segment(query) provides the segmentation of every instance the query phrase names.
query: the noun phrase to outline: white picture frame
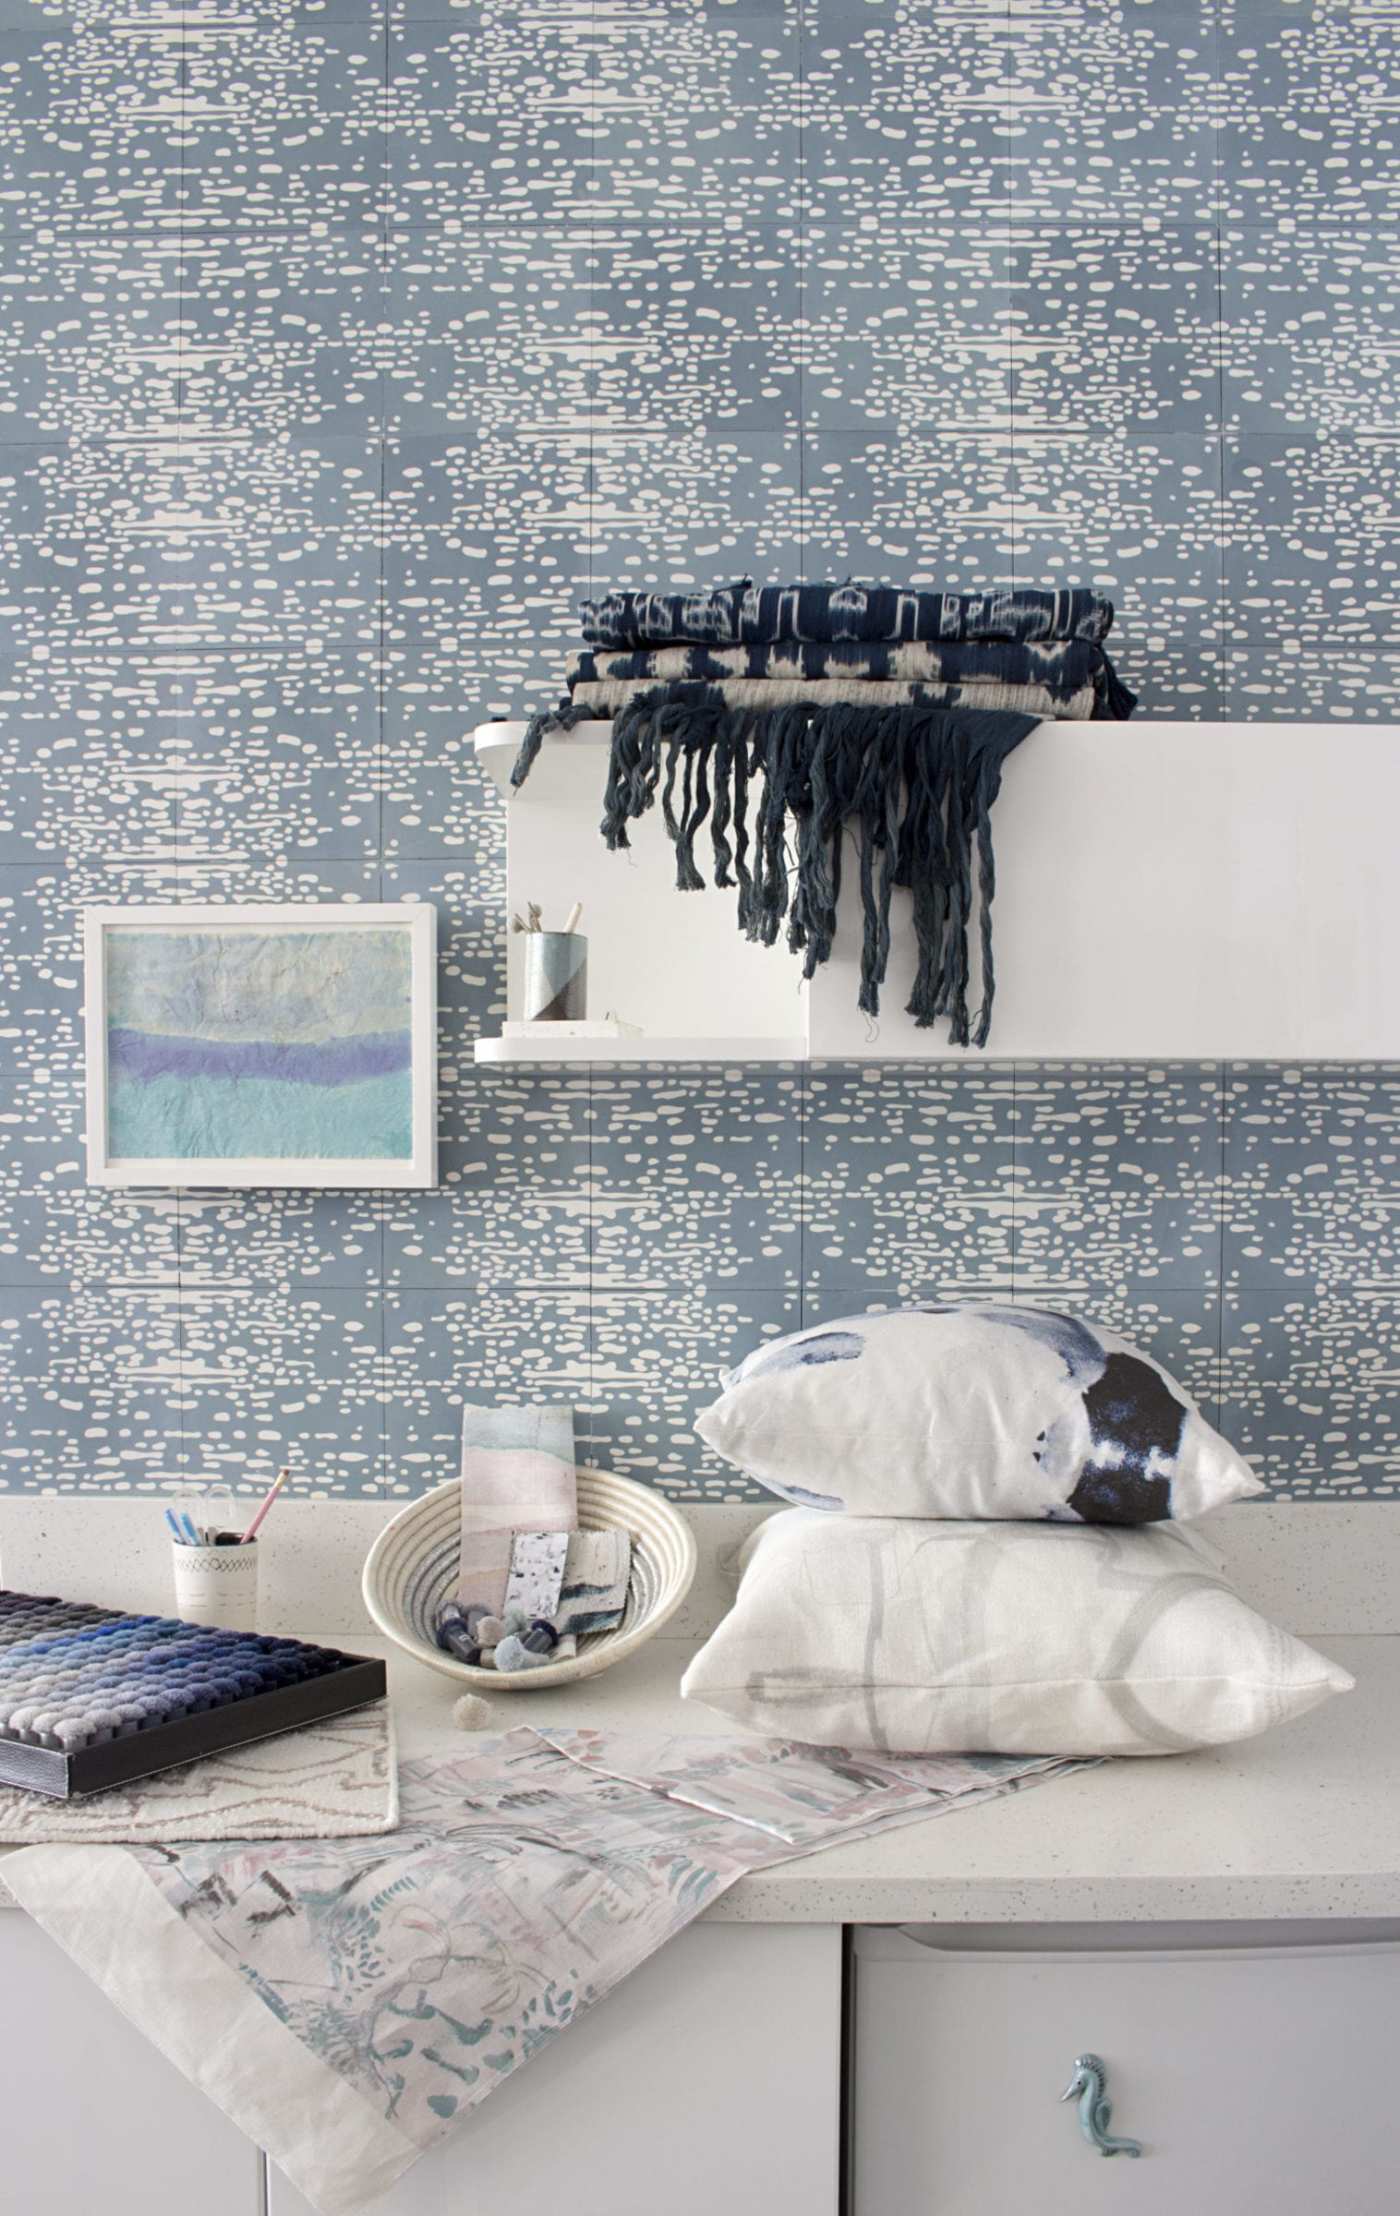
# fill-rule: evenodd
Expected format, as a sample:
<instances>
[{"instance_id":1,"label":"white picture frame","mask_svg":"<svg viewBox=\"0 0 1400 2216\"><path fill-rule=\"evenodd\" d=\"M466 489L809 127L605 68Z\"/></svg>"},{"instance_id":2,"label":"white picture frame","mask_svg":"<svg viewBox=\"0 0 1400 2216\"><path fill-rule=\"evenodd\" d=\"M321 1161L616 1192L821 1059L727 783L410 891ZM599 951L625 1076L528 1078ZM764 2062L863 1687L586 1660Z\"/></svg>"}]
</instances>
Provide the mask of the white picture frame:
<instances>
[{"instance_id":1,"label":"white picture frame","mask_svg":"<svg viewBox=\"0 0 1400 2216\"><path fill-rule=\"evenodd\" d=\"M224 1188L429 1188L437 1183L436 910L427 903L170 905L97 906L83 910L86 999L86 1129L88 1180L95 1185ZM407 1153L163 1154L114 1150L111 1129L113 1028L108 1019L114 934L215 935L345 934L403 931L408 947L407 1007L411 1096ZM138 1032L119 1026L123 1043L117 1050L130 1058ZM166 1027L149 1036L184 1046ZM375 951L397 971L397 957L381 947ZM139 989L139 948L136 987L120 982L117 994ZM394 1053L403 1054L400 1033L394 1032ZM124 962L129 972L134 950L127 948ZM260 959L260 949L248 948L249 958ZM172 1074L156 1062L160 1077Z\"/></svg>"}]
</instances>

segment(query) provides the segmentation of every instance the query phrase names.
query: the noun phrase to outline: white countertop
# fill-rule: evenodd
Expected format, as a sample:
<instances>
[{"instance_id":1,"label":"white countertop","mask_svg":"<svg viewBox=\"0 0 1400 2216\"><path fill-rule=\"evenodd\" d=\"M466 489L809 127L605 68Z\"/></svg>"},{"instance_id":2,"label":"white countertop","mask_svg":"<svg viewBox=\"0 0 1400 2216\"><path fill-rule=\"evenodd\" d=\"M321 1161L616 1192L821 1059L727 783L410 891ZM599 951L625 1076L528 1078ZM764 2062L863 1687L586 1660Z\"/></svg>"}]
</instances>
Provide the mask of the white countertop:
<instances>
[{"instance_id":1,"label":"white countertop","mask_svg":"<svg viewBox=\"0 0 1400 2216\"><path fill-rule=\"evenodd\" d=\"M1400 1909L1400 1636L1322 1638L1317 1643L1356 1675L1357 1689L1258 1739L1214 1752L1109 1763L999 1801L907 1826L740 1880L709 1913L714 1920L745 1922L1030 1922L1395 1917ZM501 1729L522 1722L601 1725L716 1735L732 1729L723 1719L678 1698L677 1683L696 1642L660 1637L631 1660L569 1692L499 1696L492 1704ZM373 1641L355 1639L354 1650L386 1652L403 1756L444 1752L463 1743L450 1718L457 1688L448 1680Z\"/></svg>"}]
</instances>

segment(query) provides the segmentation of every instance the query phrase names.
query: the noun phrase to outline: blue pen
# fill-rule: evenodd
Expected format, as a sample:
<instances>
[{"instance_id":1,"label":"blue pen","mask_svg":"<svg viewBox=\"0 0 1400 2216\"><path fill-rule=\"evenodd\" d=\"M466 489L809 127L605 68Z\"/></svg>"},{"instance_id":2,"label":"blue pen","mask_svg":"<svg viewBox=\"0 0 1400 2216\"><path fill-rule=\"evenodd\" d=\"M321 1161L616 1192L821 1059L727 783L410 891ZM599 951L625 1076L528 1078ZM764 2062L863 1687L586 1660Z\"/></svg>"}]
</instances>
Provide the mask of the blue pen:
<instances>
[{"instance_id":1,"label":"blue pen","mask_svg":"<svg viewBox=\"0 0 1400 2216\"><path fill-rule=\"evenodd\" d=\"M187 1543L175 1515L168 1506L164 1511L165 1519L177 1544Z\"/></svg>"},{"instance_id":2,"label":"blue pen","mask_svg":"<svg viewBox=\"0 0 1400 2216\"><path fill-rule=\"evenodd\" d=\"M202 1543L199 1533L187 1511L181 1511L180 1520L188 1544L198 1546Z\"/></svg>"}]
</instances>

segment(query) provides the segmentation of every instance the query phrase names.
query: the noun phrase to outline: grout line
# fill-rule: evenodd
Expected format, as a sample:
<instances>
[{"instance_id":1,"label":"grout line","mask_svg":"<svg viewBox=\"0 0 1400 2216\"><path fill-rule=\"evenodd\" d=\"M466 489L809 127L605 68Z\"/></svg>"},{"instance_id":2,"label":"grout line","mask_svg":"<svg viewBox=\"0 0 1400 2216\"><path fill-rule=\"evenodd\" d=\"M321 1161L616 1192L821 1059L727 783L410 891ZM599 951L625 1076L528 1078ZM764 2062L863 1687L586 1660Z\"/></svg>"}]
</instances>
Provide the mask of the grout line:
<instances>
[{"instance_id":1,"label":"grout line","mask_svg":"<svg viewBox=\"0 0 1400 2216\"><path fill-rule=\"evenodd\" d=\"M182 6L180 21L179 74L180 141L177 174L177 316L175 433L177 458L182 454L186 421L185 353L186 254L189 242L183 224L186 159L189 44L187 9ZM174 1195L175 1269L175 1352L178 1413L176 1460L178 1470L186 1468L186 1294L184 1250L188 1188L176 1187ZM177 782L174 794L172 835L176 900L184 895L184 788ZM262 2176L265 2184L265 2158Z\"/></svg>"}]
</instances>

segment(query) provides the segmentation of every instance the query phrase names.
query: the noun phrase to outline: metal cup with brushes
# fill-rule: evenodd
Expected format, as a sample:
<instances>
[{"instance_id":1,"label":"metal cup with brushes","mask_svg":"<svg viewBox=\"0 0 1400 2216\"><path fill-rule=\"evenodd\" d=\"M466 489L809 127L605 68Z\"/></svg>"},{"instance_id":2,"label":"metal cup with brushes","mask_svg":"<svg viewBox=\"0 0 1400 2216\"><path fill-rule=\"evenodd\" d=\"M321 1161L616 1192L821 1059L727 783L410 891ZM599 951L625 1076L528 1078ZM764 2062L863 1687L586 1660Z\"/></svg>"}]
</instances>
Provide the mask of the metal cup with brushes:
<instances>
[{"instance_id":1,"label":"metal cup with brushes","mask_svg":"<svg viewBox=\"0 0 1400 2216\"><path fill-rule=\"evenodd\" d=\"M523 1015L529 1022L578 1021L587 1017L587 938L576 930L583 904L575 902L562 931L544 929L540 904L529 903L525 920L517 912L512 919L512 931L526 937L523 990Z\"/></svg>"}]
</instances>

